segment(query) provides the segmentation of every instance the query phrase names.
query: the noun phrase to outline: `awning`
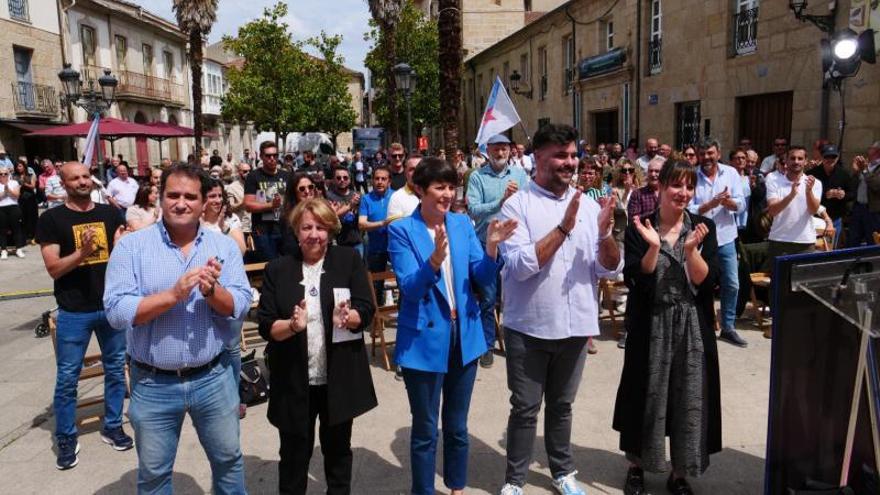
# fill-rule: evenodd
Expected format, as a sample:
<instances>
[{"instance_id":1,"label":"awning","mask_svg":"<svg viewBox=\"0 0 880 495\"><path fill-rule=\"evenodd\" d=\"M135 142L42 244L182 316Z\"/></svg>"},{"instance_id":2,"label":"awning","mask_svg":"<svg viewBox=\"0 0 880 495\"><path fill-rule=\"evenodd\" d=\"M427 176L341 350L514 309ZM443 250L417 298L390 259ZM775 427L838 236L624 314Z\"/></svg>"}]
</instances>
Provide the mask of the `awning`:
<instances>
[{"instance_id":1,"label":"awning","mask_svg":"<svg viewBox=\"0 0 880 495\"><path fill-rule=\"evenodd\" d=\"M615 48L603 54L585 58L580 61L578 65L579 79L584 79L611 72L623 66L626 60L626 52L621 48Z\"/></svg>"},{"instance_id":2,"label":"awning","mask_svg":"<svg viewBox=\"0 0 880 495\"><path fill-rule=\"evenodd\" d=\"M0 120L0 124L1 124L26 132L31 132L38 131L66 124L64 123L33 123L16 121L6 120Z\"/></svg>"}]
</instances>

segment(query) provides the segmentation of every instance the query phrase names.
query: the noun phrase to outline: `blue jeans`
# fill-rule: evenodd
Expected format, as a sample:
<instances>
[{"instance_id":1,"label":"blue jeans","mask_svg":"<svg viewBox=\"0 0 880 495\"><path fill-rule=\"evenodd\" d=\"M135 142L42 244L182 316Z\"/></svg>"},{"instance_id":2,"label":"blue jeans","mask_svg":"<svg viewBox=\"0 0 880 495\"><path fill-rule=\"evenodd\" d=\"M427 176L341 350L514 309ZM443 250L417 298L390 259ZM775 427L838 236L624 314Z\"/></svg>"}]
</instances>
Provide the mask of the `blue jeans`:
<instances>
[{"instance_id":1,"label":"blue jeans","mask_svg":"<svg viewBox=\"0 0 880 495\"><path fill-rule=\"evenodd\" d=\"M412 414L412 426L410 443L412 482L412 495L434 495L434 476L438 431L438 412L442 413L443 447L443 469L444 483L448 489L463 489L467 483L468 441L467 419L477 368L477 359L462 367L460 345L454 345L450 353L448 373L427 372L404 368L403 374Z\"/></svg>"},{"instance_id":2,"label":"blue jeans","mask_svg":"<svg viewBox=\"0 0 880 495\"><path fill-rule=\"evenodd\" d=\"M736 317L736 306L739 288L738 271L738 264L736 248L736 240L718 247L717 253L720 271L721 299L721 318L720 325L722 331L729 330L733 330Z\"/></svg>"},{"instance_id":3,"label":"blue jeans","mask_svg":"<svg viewBox=\"0 0 880 495\"><path fill-rule=\"evenodd\" d=\"M225 344L225 349L229 357L231 365L236 382L237 391L240 383L240 373L242 364L241 351L241 329L243 325L243 321L239 320L239 321L230 323L230 329L235 332L235 333L231 340Z\"/></svg>"},{"instance_id":4,"label":"blue jeans","mask_svg":"<svg viewBox=\"0 0 880 495\"><path fill-rule=\"evenodd\" d=\"M842 216L841 218L833 219L832 221L835 231L833 238L832 245L833 249L837 249L842 231L843 226L842 223Z\"/></svg>"},{"instance_id":5,"label":"blue jeans","mask_svg":"<svg viewBox=\"0 0 880 495\"><path fill-rule=\"evenodd\" d=\"M107 321L104 311L80 313L59 309L57 320L56 359L57 371L53 405L56 423L55 438L77 435L75 421L77 397L77 385L93 330L96 335L101 351L104 373L104 402L105 406L104 429L119 428L122 424L123 403L126 391L124 370L126 343L125 332L113 329Z\"/></svg>"},{"instance_id":6,"label":"blue jeans","mask_svg":"<svg viewBox=\"0 0 880 495\"><path fill-rule=\"evenodd\" d=\"M270 261L280 256L283 238L279 230L273 227L267 231L262 231L261 233L253 235L254 245L258 261Z\"/></svg>"},{"instance_id":7,"label":"blue jeans","mask_svg":"<svg viewBox=\"0 0 880 495\"><path fill-rule=\"evenodd\" d=\"M212 492L218 494L246 494L244 479L243 457L240 449L238 408L239 398L228 354L224 353L219 363L210 369L185 378L148 372L135 365L131 365L131 399L129 414L134 430L139 463L137 485L139 494L172 494L172 471L184 417L188 412L210 463L212 472Z\"/></svg>"}]
</instances>

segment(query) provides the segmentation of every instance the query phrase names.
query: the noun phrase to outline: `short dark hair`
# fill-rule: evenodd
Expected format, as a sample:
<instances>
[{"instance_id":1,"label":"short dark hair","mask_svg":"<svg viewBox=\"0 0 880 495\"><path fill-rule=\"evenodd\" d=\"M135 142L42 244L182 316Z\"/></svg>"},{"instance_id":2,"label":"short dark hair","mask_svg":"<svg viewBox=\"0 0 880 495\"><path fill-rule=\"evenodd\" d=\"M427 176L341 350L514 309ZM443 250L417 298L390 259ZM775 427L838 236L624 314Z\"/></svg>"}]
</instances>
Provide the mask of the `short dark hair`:
<instances>
[{"instance_id":1,"label":"short dark hair","mask_svg":"<svg viewBox=\"0 0 880 495\"><path fill-rule=\"evenodd\" d=\"M419 163L414 172L412 180L414 184L425 190L433 183L446 183L458 186L458 175L455 169L445 160L435 157L426 157Z\"/></svg>"},{"instance_id":2,"label":"short dark hair","mask_svg":"<svg viewBox=\"0 0 880 495\"><path fill-rule=\"evenodd\" d=\"M208 177L202 172L201 167L178 162L173 164L162 173L160 181L160 197L164 195L167 181L170 176L175 175L180 175L190 179L195 180L200 182L200 193L204 202L210 187Z\"/></svg>"},{"instance_id":3,"label":"short dark hair","mask_svg":"<svg viewBox=\"0 0 880 495\"><path fill-rule=\"evenodd\" d=\"M260 155L264 155L264 150L267 148L273 147L277 149L277 147L278 147L276 142L271 140L266 140L262 142L261 142L259 146L259 151Z\"/></svg>"},{"instance_id":4,"label":"short dark hair","mask_svg":"<svg viewBox=\"0 0 880 495\"><path fill-rule=\"evenodd\" d=\"M383 172L387 173L390 177L391 173L390 168L384 165L380 165L382 166L377 166L373 168L372 173L374 177L377 172Z\"/></svg>"},{"instance_id":5,"label":"short dark hair","mask_svg":"<svg viewBox=\"0 0 880 495\"><path fill-rule=\"evenodd\" d=\"M134 204L140 207L145 209L156 205L149 204L149 195L153 186L149 184L142 184L139 188L136 194Z\"/></svg>"},{"instance_id":6,"label":"short dark hair","mask_svg":"<svg viewBox=\"0 0 880 495\"><path fill-rule=\"evenodd\" d=\"M793 151L803 151L807 154L807 151L805 147L801 145L790 145L787 150L787 154L789 154Z\"/></svg>"},{"instance_id":7,"label":"short dark hair","mask_svg":"<svg viewBox=\"0 0 880 495\"><path fill-rule=\"evenodd\" d=\"M537 131L532 140L533 149L539 149L549 145L565 145L577 141L578 137L578 131L571 126L564 124L556 124L550 123L542 127Z\"/></svg>"},{"instance_id":8,"label":"short dark hair","mask_svg":"<svg viewBox=\"0 0 880 495\"><path fill-rule=\"evenodd\" d=\"M697 175L696 168L688 162L683 160L671 160L666 161L659 175L659 183L664 186L668 186L684 178L691 185L696 186L697 182Z\"/></svg>"},{"instance_id":9,"label":"short dark hair","mask_svg":"<svg viewBox=\"0 0 880 495\"><path fill-rule=\"evenodd\" d=\"M720 146L719 142L715 139L707 136L700 140L698 145L698 149L707 149L715 146L716 150L720 150Z\"/></svg>"},{"instance_id":10,"label":"short dark hair","mask_svg":"<svg viewBox=\"0 0 880 495\"><path fill-rule=\"evenodd\" d=\"M342 171L346 172L349 176L349 178L351 174L350 171L346 166L342 165L337 165L333 167L333 173L335 177L336 172L341 171Z\"/></svg>"}]
</instances>

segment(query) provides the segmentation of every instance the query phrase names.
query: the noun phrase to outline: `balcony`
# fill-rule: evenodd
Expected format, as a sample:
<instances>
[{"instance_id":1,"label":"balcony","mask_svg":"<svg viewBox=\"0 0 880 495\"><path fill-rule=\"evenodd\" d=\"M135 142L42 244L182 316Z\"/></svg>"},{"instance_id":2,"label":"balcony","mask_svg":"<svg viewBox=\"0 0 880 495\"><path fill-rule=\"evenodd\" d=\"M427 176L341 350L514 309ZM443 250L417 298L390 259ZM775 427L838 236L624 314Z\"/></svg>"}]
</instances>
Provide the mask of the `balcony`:
<instances>
[{"instance_id":1,"label":"balcony","mask_svg":"<svg viewBox=\"0 0 880 495\"><path fill-rule=\"evenodd\" d=\"M735 55L744 55L755 51L757 43L758 7L742 11L734 15L734 20L733 47Z\"/></svg>"},{"instance_id":2,"label":"balcony","mask_svg":"<svg viewBox=\"0 0 880 495\"><path fill-rule=\"evenodd\" d=\"M652 75L660 73L662 68L662 41L661 37L655 37L648 41L648 72Z\"/></svg>"},{"instance_id":3,"label":"balcony","mask_svg":"<svg viewBox=\"0 0 880 495\"><path fill-rule=\"evenodd\" d=\"M170 106L184 106L186 101L186 94L184 86L171 80L124 70L119 70L114 73L119 82L116 92L116 98L126 100L143 101L149 103L158 103ZM103 68L92 66L85 66L81 69L83 81L94 81L94 88L98 89L97 80L103 73Z\"/></svg>"},{"instance_id":4,"label":"balcony","mask_svg":"<svg viewBox=\"0 0 880 495\"><path fill-rule=\"evenodd\" d=\"M9 0L8 5L10 18L21 21L26 22L30 22L29 13L29 8L27 0Z\"/></svg>"},{"instance_id":5,"label":"balcony","mask_svg":"<svg viewBox=\"0 0 880 495\"><path fill-rule=\"evenodd\" d=\"M205 94L204 93L202 101L202 113L206 115L213 115L220 116L222 107L221 100L221 95Z\"/></svg>"},{"instance_id":6,"label":"balcony","mask_svg":"<svg viewBox=\"0 0 880 495\"><path fill-rule=\"evenodd\" d=\"M12 87L13 101L15 113L19 117L46 118L53 118L58 116L59 110L59 100L56 94L56 89L52 86L21 82L12 82Z\"/></svg>"}]
</instances>

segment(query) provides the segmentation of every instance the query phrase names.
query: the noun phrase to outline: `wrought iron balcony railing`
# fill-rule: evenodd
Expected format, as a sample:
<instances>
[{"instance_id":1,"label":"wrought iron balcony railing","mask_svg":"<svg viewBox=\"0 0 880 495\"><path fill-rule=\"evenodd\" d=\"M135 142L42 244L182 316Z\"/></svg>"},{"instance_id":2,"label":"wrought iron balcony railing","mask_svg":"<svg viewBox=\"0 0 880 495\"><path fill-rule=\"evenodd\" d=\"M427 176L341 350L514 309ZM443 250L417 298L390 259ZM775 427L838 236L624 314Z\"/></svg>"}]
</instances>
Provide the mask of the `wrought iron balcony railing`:
<instances>
[{"instance_id":1,"label":"wrought iron balcony railing","mask_svg":"<svg viewBox=\"0 0 880 495\"><path fill-rule=\"evenodd\" d=\"M12 82L12 89L14 105L14 109L17 114L39 114L47 116L54 116L58 114L59 110L59 100L56 95L56 91L53 86L29 83L25 82Z\"/></svg>"},{"instance_id":2,"label":"wrought iron balcony railing","mask_svg":"<svg viewBox=\"0 0 880 495\"><path fill-rule=\"evenodd\" d=\"M758 13L759 9L756 7L751 9L741 11L734 16L734 24L733 47L736 54L741 55L756 51L757 43Z\"/></svg>"},{"instance_id":3,"label":"wrought iron balcony railing","mask_svg":"<svg viewBox=\"0 0 880 495\"><path fill-rule=\"evenodd\" d=\"M648 68L649 74L656 74L661 72L662 66L662 38L658 36L648 41Z\"/></svg>"}]
</instances>

